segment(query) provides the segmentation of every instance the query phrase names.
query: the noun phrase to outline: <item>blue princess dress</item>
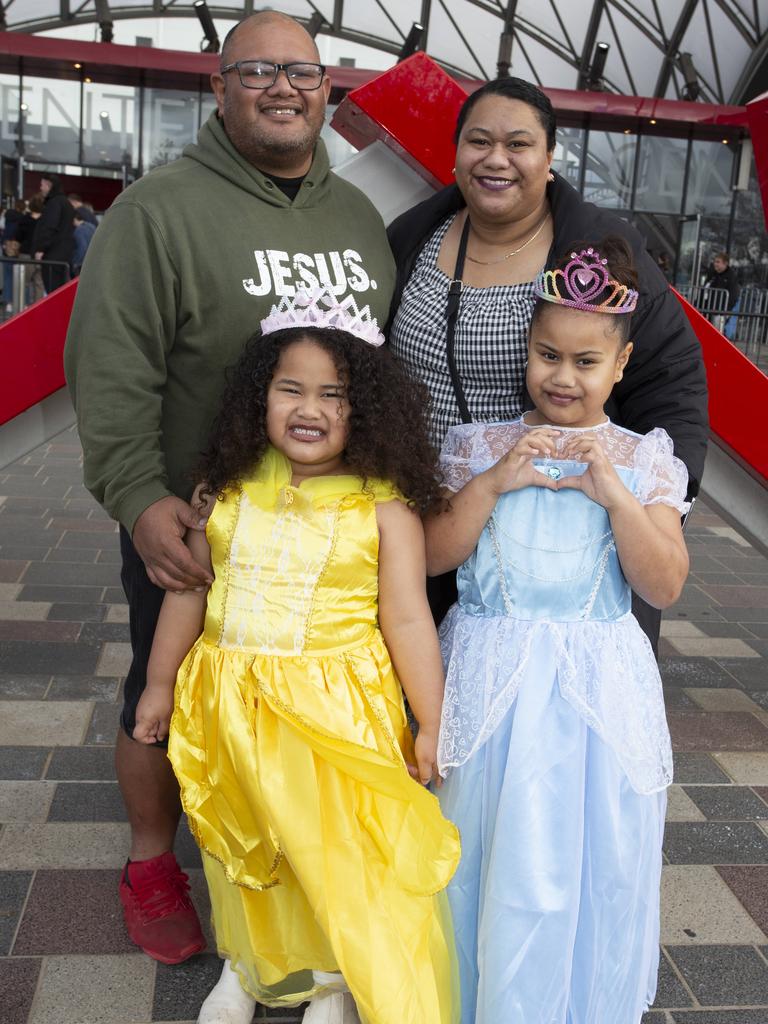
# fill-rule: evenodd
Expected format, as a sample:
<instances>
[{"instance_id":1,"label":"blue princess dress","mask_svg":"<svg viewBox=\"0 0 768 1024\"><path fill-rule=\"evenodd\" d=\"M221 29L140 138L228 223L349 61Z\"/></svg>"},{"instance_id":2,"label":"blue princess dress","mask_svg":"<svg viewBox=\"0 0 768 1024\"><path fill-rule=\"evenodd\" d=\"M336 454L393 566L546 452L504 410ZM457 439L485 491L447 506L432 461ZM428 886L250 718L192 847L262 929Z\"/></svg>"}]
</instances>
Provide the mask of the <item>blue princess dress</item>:
<instances>
[{"instance_id":1,"label":"blue princess dress","mask_svg":"<svg viewBox=\"0 0 768 1024\"><path fill-rule=\"evenodd\" d=\"M672 778L672 758L659 674L650 644L631 613L631 592L620 567L606 511L579 491L529 487L501 497L471 557L458 569L458 599L440 629L447 674L438 759L446 781L439 793L443 813L458 825L462 838L462 862L449 888L460 962L463 1024L637 1024L655 995L658 955L661 852L667 788ZM593 429L625 484L644 505L664 503L684 512L688 476L663 429L641 436L607 422ZM446 485L455 492L509 451L529 427L521 420L512 423L462 425L449 430L441 458ZM542 471L572 475L584 472L584 463L554 459L534 463ZM573 431L561 429L561 445Z\"/></svg>"}]
</instances>

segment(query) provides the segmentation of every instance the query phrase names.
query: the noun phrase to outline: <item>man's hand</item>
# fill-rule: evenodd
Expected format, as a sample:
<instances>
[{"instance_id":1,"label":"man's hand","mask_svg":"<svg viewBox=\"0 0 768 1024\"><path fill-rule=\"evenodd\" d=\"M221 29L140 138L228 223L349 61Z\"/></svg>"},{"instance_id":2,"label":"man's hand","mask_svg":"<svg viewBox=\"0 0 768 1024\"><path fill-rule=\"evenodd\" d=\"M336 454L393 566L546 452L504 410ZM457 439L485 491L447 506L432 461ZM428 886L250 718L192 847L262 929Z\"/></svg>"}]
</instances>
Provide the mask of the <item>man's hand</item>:
<instances>
[{"instance_id":1,"label":"man's hand","mask_svg":"<svg viewBox=\"0 0 768 1024\"><path fill-rule=\"evenodd\" d=\"M44 256L44 252L42 251L37 251L39 252L35 252L34 256L35 260L43 260Z\"/></svg>"},{"instance_id":2,"label":"man's hand","mask_svg":"<svg viewBox=\"0 0 768 1024\"><path fill-rule=\"evenodd\" d=\"M174 496L168 496L151 504L138 518L135 523L132 538L135 548L144 562L150 581L161 588L176 592L201 589L213 583L212 575L194 559L184 542L184 537L188 529L204 530L206 522L193 507L181 499Z\"/></svg>"}]
</instances>

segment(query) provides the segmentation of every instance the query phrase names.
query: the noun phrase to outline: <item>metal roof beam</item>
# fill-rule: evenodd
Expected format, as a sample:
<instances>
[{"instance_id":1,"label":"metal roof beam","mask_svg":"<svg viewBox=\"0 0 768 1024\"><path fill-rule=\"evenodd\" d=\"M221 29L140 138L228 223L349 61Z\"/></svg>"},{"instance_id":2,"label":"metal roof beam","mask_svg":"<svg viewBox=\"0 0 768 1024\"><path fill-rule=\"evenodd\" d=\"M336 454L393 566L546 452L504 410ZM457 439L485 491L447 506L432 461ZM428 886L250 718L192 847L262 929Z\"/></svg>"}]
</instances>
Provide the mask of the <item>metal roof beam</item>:
<instances>
[{"instance_id":1,"label":"metal roof beam","mask_svg":"<svg viewBox=\"0 0 768 1024\"><path fill-rule=\"evenodd\" d=\"M592 60L592 56L601 19L604 4L604 0L594 0L580 58L577 88L584 89L587 83L589 70Z\"/></svg>"},{"instance_id":2,"label":"metal roof beam","mask_svg":"<svg viewBox=\"0 0 768 1024\"><path fill-rule=\"evenodd\" d=\"M661 98L665 96L671 73L686 32L700 0L686 0L677 22L668 43L667 50L659 73L654 91L655 96Z\"/></svg>"}]
</instances>

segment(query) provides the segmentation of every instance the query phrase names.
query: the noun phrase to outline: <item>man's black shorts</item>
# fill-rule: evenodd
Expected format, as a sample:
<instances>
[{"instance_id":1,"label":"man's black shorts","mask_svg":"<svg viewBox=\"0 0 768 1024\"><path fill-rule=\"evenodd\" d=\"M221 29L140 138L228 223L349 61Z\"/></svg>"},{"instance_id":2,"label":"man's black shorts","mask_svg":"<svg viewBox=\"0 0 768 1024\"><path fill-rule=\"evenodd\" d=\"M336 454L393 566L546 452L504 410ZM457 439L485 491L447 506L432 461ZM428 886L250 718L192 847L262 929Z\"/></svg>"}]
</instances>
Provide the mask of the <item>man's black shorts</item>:
<instances>
[{"instance_id":1,"label":"man's black shorts","mask_svg":"<svg viewBox=\"0 0 768 1024\"><path fill-rule=\"evenodd\" d=\"M120 543L122 559L121 581L128 601L131 643L133 656L132 662L124 684L124 702L120 723L123 730L131 737L135 726L136 707L146 685L146 672L156 626L165 591L152 583L148 578L144 564L134 547L127 531L120 526Z\"/></svg>"}]
</instances>

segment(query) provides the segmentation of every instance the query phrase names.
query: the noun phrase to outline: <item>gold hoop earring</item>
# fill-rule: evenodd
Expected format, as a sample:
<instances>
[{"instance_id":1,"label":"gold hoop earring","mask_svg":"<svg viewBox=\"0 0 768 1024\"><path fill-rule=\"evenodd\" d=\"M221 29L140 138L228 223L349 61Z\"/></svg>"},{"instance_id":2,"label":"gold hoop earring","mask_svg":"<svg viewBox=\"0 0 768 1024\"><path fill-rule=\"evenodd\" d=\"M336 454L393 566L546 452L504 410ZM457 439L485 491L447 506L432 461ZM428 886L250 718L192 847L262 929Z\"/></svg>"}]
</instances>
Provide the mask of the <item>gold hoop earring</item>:
<instances>
[{"instance_id":1,"label":"gold hoop earring","mask_svg":"<svg viewBox=\"0 0 768 1024\"><path fill-rule=\"evenodd\" d=\"M555 179L554 174L550 171L547 178L548 182L553 182Z\"/></svg>"}]
</instances>

